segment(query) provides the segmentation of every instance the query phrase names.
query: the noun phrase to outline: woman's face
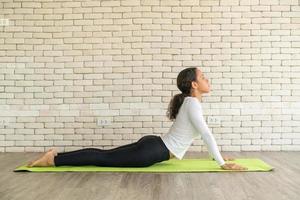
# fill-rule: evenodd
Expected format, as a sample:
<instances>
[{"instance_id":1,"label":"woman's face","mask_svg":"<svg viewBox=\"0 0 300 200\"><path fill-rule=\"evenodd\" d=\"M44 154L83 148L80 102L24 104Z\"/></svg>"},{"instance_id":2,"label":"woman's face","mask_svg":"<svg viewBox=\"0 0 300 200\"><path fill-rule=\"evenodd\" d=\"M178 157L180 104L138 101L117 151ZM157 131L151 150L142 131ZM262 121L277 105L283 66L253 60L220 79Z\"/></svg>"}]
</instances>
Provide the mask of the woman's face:
<instances>
[{"instance_id":1,"label":"woman's face","mask_svg":"<svg viewBox=\"0 0 300 200\"><path fill-rule=\"evenodd\" d=\"M210 85L208 79L207 79L199 68L198 67L196 71L197 81L193 81L192 86L193 84L193 89L196 90L201 93L209 93L210 91Z\"/></svg>"}]
</instances>

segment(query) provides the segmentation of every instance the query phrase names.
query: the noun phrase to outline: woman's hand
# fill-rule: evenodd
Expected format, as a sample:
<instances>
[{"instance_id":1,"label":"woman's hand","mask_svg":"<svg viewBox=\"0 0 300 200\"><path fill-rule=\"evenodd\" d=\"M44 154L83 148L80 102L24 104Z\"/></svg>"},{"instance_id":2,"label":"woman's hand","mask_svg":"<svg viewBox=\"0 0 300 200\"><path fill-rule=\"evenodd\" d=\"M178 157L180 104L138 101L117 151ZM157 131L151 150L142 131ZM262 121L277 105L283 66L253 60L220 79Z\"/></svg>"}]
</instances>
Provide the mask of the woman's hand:
<instances>
[{"instance_id":1,"label":"woman's hand","mask_svg":"<svg viewBox=\"0 0 300 200\"><path fill-rule=\"evenodd\" d=\"M226 163L220 167L223 169L228 170L246 170L249 168L245 167L244 167L235 163Z\"/></svg>"},{"instance_id":2,"label":"woman's hand","mask_svg":"<svg viewBox=\"0 0 300 200\"><path fill-rule=\"evenodd\" d=\"M221 166L222 169L229 170L246 170L249 168L233 163L225 163L225 164ZM226 156L222 156L225 162L226 161L229 161L236 160L232 157ZM214 157L213 160L215 160Z\"/></svg>"},{"instance_id":3,"label":"woman's hand","mask_svg":"<svg viewBox=\"0 0 300 200\"><path fill-rule=\"evenodd\" d=\"M229 161L236 160L232 157L226 156L222 156L225 162L226 161ZM213 157L212 160L215 160Z\"/></svg>"}]
</instances>

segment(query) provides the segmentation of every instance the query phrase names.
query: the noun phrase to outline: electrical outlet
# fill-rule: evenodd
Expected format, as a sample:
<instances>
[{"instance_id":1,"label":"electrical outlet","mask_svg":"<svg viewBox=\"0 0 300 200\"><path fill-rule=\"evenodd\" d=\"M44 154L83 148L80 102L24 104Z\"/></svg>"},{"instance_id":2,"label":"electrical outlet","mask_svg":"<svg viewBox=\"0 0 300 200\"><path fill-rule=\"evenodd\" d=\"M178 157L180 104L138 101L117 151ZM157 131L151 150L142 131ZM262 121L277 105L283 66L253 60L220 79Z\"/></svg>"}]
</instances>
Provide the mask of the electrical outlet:
<instances>
[{"instance_id":1,"label":"electrical outlet","mask_svg":"<svg viewBox=\"0 0 300 200\"><path fill-rule=\"evenodd\" d=\"M213 116L209 116L208 119L208 124L219 125L220 125L221 121L220 123L220 117Z\"/></svg>"},{"instance_id":2,"label":"electrical outlet","mask_svg":"<svg viewBox=\"0 0 300 200\"><path fill-rule=\"evenodd\" d=\"M0 19L0 26L9 26L9 19Z\"/></svg>"},{"instance_id":3,"label":"electrical outlet","mask_svg":"<svg viewBox=\"0 0 300 200\"><path fill-rule=\"evenodd\" d=\"M100 126L106 126L111 125L111 119L109 118L98 118L97 121L97 125Z\"/></svg>"}]
</instances>

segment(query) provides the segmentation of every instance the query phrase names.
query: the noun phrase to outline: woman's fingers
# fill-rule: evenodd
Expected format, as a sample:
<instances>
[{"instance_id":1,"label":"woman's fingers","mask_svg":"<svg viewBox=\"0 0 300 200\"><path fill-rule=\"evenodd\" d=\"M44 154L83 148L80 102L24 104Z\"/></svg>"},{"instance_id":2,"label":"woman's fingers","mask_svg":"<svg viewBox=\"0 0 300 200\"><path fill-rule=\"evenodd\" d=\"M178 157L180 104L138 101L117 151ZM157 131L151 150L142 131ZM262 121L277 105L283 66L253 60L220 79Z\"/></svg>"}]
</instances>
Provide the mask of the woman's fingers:
<instances>
[{"instance_id":1,"label":"woman's fingers","mask_svg":"<svg viewBox=\"0 0 300 200\"><path fill-rule=\"evenodd\" d=\"M235 168L238 170L244 170L248 168L235 164Z\"/></svg>"},{"instance_id":2,"label":"woman's fingers","mask_svg":"<svg viewBox=\"0 0 300 200\"><path fill-rule=\"evenodd\" d=\"M241 166L235 163L227 163L227 165L231 168L229 169L238 170L247 170L248 168Z\"/></svg>"}]
</instances>

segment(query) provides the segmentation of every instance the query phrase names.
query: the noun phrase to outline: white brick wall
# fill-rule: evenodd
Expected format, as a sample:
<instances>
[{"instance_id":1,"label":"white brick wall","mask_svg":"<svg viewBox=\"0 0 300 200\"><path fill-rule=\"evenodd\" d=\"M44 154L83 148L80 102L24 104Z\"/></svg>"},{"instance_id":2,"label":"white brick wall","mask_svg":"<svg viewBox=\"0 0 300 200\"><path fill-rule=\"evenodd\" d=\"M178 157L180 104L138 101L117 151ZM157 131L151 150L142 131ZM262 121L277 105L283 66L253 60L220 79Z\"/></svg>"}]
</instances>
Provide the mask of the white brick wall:
<instances>
[{"instance_id":1,"label":"white brick wall","mask_svg":"<svg viewBox=\"0 0 300 200\"><path fill-rule=\"evenodd\" d=\"M151 1L132 0L120 1L101 1L79 0L73 1L38 1L2 0L0 5L0 152L42 152L52 147L56 147L61 151L68 151L88 147L95 147L107 149L136 141L143 135L151 134L160 135L166 133L172 124L165 115L170 98L179 92L176 86L176 75L185 67L201 67L212 84L212 92L203 98L204 116L220 116L221 126L210 126L221 151L300 151L300 143L300 6L298 0L213 0L208 1L200 0L179 1L175 0ZM197 139L189 151L208 151L201 139ZM111 126L99 127L96 122L98 117L108 117L113 120Z\"/></svg>"}]
</instances>

